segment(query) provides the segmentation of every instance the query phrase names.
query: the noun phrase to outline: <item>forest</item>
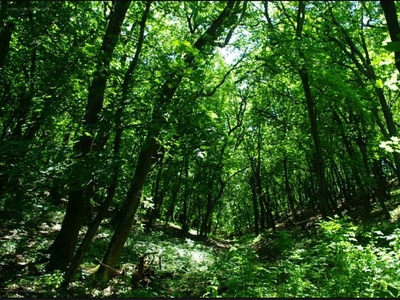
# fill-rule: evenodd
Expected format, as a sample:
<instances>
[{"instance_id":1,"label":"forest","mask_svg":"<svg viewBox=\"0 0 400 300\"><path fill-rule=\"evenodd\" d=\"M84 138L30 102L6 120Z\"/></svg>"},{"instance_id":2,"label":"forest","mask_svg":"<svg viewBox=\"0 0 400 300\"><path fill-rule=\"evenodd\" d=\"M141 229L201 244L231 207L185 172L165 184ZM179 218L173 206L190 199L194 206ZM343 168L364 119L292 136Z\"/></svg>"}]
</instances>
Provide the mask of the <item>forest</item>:
<instances>
[{"instance_id":1,"label":"forest","mask_svg":"<svg viewBox=\"0 0 400 300\"><path fill-rule=\"evenodd\" d=\"M332 297L396 298L400 296L400 76L400 3L390 0L366 1L63 1L1 0L0 14L0 298L83 297L156 298L233 298Z\"/></svg>"}]
</instances>

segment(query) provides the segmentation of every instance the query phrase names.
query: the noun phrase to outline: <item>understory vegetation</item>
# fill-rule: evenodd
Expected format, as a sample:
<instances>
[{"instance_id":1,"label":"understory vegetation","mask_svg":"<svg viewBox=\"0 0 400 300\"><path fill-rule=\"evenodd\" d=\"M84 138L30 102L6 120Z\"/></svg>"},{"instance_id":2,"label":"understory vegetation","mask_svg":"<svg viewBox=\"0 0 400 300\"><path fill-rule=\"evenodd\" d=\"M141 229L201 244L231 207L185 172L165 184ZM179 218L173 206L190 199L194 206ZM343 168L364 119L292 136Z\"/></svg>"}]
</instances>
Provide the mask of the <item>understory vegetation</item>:
<instances>
[{"instance_id":1,"label":"understory vegetation","mask_svg":"<svg viewBox=\"0 0 400 300\"><path fill-rule=\"evenodd\" d=\"M137 229L129 237L118 269L123 272L105 284L99 284L94 274L100 256L106 245L106 241L111 233L109 226L101 227L79 271L68 288L62 287L63 273L58 271L50 273L45 271L46 250L54 236L61 216L60 212L50 207L47 213L53 216L52 222L44 222L49 216L29 215L28 219L7 223L1 230L1 297L175 297L216 298L241 297L270 298L299 297L335 297L394 298L399 297L400 281L400 208L399 203L393 203L390 222L383 220L382 212L376 211L373 219L365 220L356 215L341 218L335 217L328 220L316 220L306 233L290 224L282 223L276 233L266 232L256 237L250 234L228 239L217 235L200 242L194 234L192 238L185 238L180 235L180 228L172 224L165 228L161 224L158 230L148 233L140 228L141 222L136 223ZM137 272L138 256L149 252L148 263L152 271L143 277L137 286L133 287L132 278Z\"/></svg>"}]
</instances>

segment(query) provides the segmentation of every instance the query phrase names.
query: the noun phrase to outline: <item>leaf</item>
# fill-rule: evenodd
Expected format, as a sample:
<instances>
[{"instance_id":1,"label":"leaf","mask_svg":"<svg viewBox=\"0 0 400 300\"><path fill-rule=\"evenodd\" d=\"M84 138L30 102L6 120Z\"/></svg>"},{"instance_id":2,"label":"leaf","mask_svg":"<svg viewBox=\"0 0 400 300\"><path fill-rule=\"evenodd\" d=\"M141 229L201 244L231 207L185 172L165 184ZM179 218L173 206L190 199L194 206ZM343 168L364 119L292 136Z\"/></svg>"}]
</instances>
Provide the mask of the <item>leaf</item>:
<instances>
[{"instance_id":1,"label":"leaf","mask_svg":"<svg viewBox=\"0 0 400 300\"><path fill-rule=\"evenodd\" d=\"M383 86L383 83L381 79L377 79L375 83L375 86L379 88L383 88L384 84Z\"/></svg>"},{"instance_id":2,"label":"leaf","mask_svg":"<svg viewBox=\"0 0 400 300\"><path fill-rule=\"evenodd\" d=\"M212 119L214 119L218 118L218 115L215 113L211 111L210 110L209 115Z\"/></svg>"},{"instance_id":3,"label":"leaf","mask_svg":"<svg viewBox=\"0 0 400 300\"><path fill-rule=\"evenodd\" d=\"M388 285L388 291L391 295L391 297L398 297L399 293L398 289L392 286L393 285Z\"/></svg>"},{"instance_id":4,"label":"leaf","mask_svg":"<svg viewBox=\"0 0 400 300\"><path fill-rule=\"evenodd\" d=\"M386 50L393 52L397 52L400 51L400 41L396 41L394 42L390 42L383 46Z\"/></svg>"},{"instance_id":5,"label":"leaf","mask_svg":"<svg viewBox=\"0 0 400 300\"><path fill-rule=\"evenodd\" d=\"M203 159L204 159L206 152L204 151L198 151L197 154L197 156Z\"/></svg>"}]
</instances>

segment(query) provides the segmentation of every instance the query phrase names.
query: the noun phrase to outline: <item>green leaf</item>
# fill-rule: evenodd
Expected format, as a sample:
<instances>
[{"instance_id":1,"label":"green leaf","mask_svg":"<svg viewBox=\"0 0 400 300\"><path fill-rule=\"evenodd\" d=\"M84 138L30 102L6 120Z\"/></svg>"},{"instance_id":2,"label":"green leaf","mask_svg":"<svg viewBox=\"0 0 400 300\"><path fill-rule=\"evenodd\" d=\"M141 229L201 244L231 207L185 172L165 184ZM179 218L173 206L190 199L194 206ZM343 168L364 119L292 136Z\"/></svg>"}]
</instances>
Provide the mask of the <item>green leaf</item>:
<instances>
[{"instance_id":1,"label":"green leaf","mask_svg":"<svg viewBox=\"0 0 400 300\"><path fill-rule=\"evenodd\" d=\"M383 88L384 84L383 86L383 83L381 79L377 79L375 83L375 86L379 88Z\"/></svg>"},{"instance_id":2,"label":"green leaf","mask_svg":"<svg viewBox=\"0 0 400 300\"><path fill-rule=\"evenodd\" d=\"M394 42L390 42L387 44L383 46L386 50L393 52L396 52L400 51L400 41L396 41Z\"/></svg>"},{"instance_id":3,"label":"green leaf","mask_svg":"<svg viewBox=\"0 0 400 300\"><path fill-rule=\"evenodd\" d=\"M391 297L398 297L399 293L398 289L395 287L391 285L388 285L388 291L391 295Z\"/></svg>"}]
</instances>

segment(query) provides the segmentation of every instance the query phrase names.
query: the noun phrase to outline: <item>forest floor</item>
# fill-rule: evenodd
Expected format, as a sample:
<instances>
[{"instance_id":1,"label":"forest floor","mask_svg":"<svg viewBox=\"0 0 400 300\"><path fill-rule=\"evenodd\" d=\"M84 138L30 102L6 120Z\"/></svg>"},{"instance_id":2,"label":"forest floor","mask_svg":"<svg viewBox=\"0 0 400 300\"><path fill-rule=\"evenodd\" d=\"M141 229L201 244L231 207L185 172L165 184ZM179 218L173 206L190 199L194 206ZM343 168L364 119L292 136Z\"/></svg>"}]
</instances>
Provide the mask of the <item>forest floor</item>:
<instances>
[{"instance_id":1,"label":"forest floor","mask_svg":"<svg viewBox=\"0 0 400 300\"><path fill-rule=\"evenodd\" d=\"M179 225L171 224L166 228L160 224L153 231L146 233L141 223L137 224L127 242L118 267L124 274L113 278L108 284L100 286L91 274L102 256L112 233L110 226L101 226L78 272L68 289L60 288L64 276L61 272L47 273L44 268L48 258L47 250L59 230L63 215L59 207L40 207L40 213L32 213L24 218L13 218L1 216L4 221L0 224L0 297L141 297L333 297L398 297L400 288L400 231L398 218L400 214L399 191L395 191L388 206L392 217L391 221L385 221L379 207L375 205L369 218L363 218L357 211L349 212L345 218L332 220L312 227L306 233L290 222L279 224L278 229L275 233L268 231L256 237L252 233L230 239L212 236L204 240L200 239L194 231L182 237ZM134 290L130 284L138 262L138 256L150 252L148 263L152 270Z\"/></svg>"}]
</instances>

